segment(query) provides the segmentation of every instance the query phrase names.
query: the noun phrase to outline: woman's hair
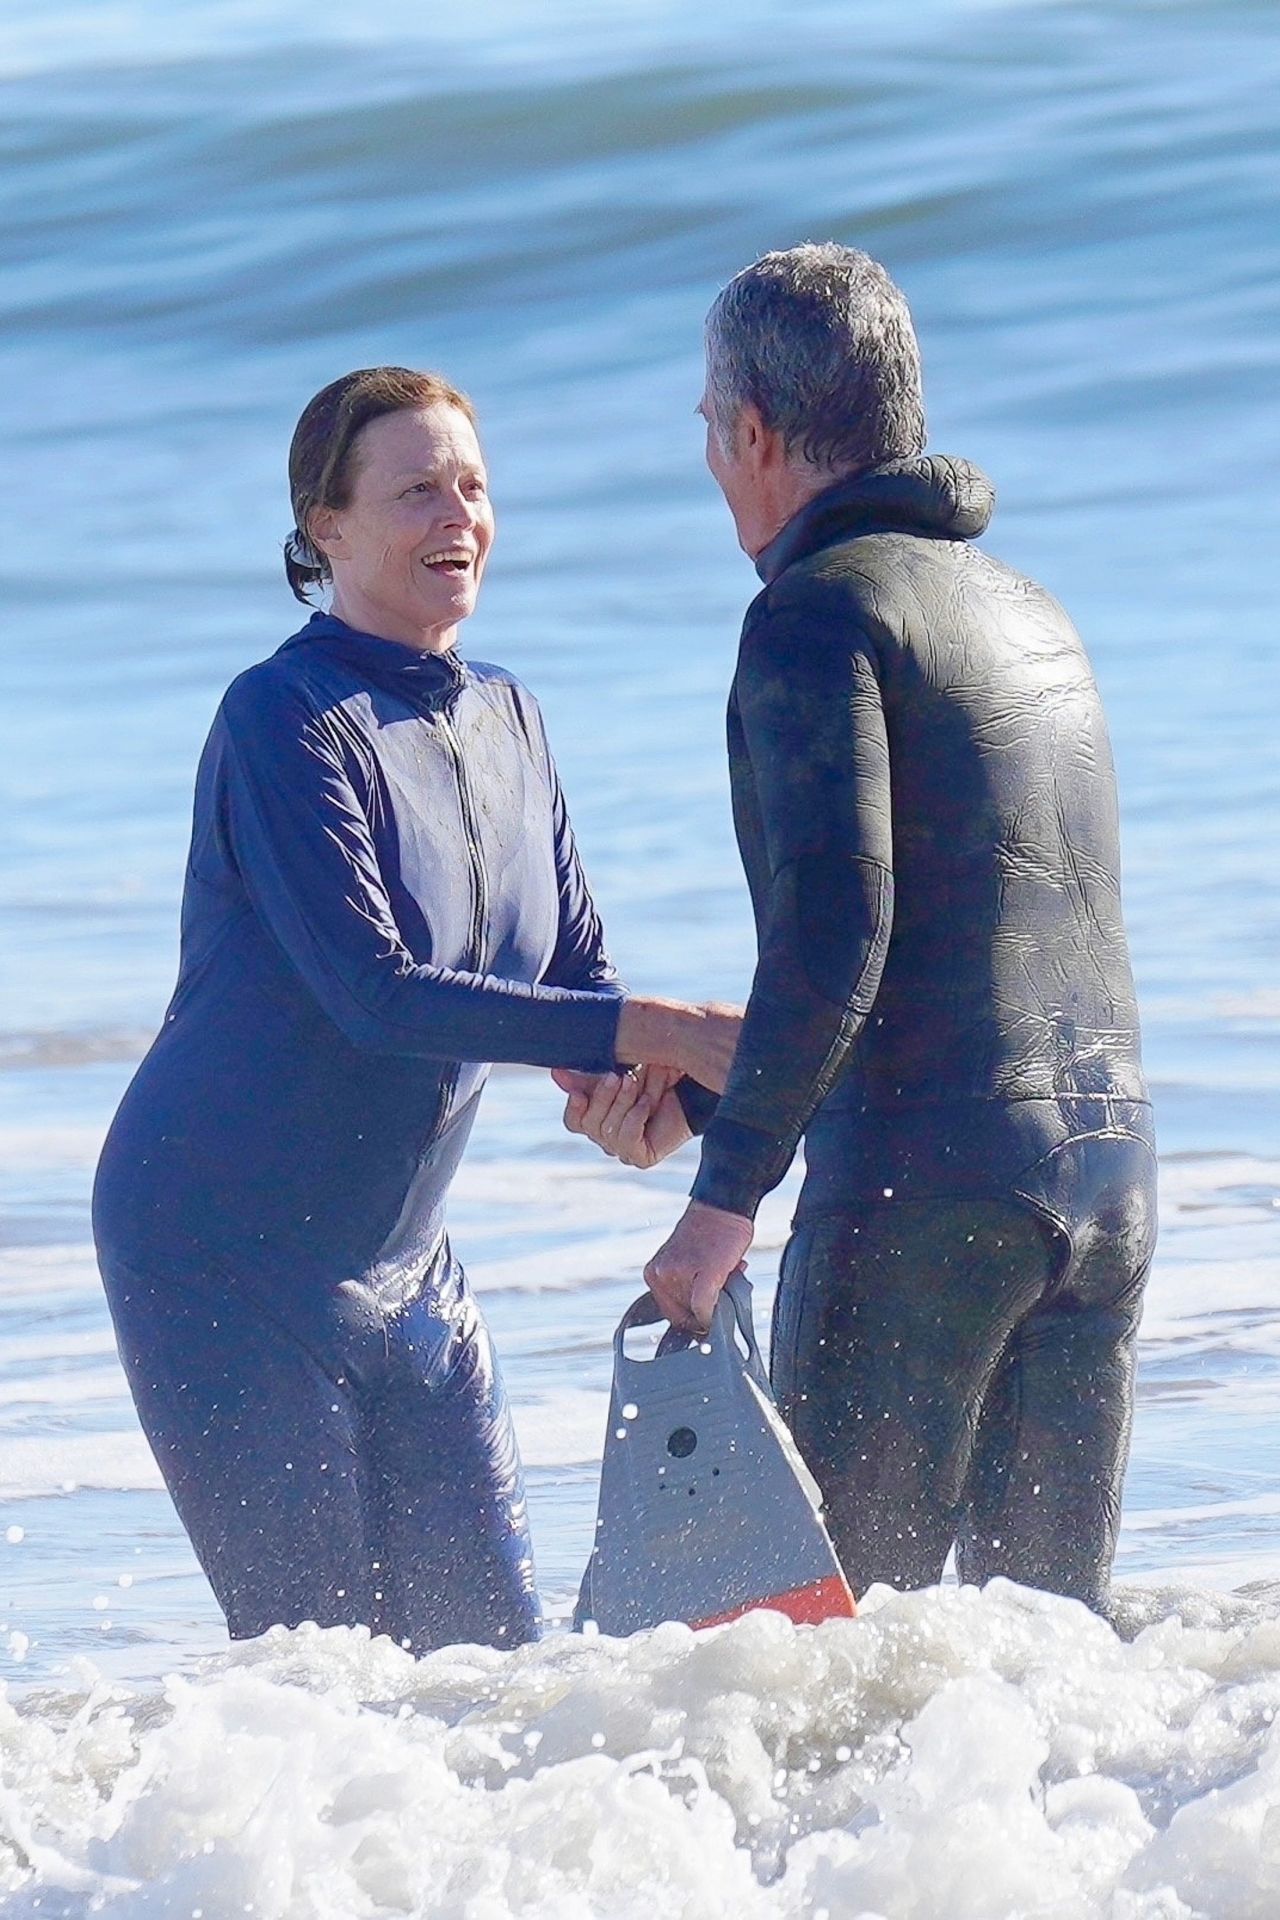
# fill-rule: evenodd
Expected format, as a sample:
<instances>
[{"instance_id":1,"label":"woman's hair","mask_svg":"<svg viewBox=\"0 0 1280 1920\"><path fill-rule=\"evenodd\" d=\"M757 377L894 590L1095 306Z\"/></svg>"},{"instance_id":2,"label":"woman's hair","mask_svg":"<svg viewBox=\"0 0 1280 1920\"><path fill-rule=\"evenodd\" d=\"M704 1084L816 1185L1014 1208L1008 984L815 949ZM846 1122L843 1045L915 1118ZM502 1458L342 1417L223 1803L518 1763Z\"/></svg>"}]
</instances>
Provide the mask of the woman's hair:
<instances>
[{"instance_id":1,"label":"woman's hair","mask_svg":"<svg viewBox=\"0 0 1280 1920\"><path fill-rule=\"evenodd\" d=\"M476 426L475 411L468 397L437 374L390 365L353 371L328 384L309 401L298 422L290 446L288 472L295 525L284 545L285 574L296 599L308 604L311 591L332 579L328 559L312 541L309 520L316 507L345 507L350 501L359 437L365 427L383 415L441 404L455 406Z\"/></svg>"}]
</instances>

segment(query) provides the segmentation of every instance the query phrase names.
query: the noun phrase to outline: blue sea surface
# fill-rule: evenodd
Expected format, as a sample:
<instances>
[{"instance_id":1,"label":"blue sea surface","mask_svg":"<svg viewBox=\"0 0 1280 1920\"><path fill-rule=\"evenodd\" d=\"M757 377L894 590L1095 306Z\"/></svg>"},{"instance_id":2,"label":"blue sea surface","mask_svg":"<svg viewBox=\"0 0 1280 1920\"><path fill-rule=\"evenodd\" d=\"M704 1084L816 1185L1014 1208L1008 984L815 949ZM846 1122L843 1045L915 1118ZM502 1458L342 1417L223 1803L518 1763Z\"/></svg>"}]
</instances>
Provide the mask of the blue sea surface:
<instances>
[{"instance_id":1,"label":"blue sea surface","mask_svg":"<svg viewBox=\"0 0 1280 1920\"><path fill-rule=\"evenodd\" d=\"M20 1677L57 1674L80 1652L141 1677L221 1645L221 1624L136 1428L92 1267L87 1198L99 1138L171 989L194 763L223 687L301 623L281 572L287 439L308 395L348 367L387 361L442 367L479 405L499 517L498 541L465 651L509 666L539 693L618 965L638 990L742 998L753 944L728 807L721 726L739 619L756 583L701 459L701 319L718 286L763 249L829 236L875 251L907 291L923 339L933 447L978 461L1000 490L988 547L1059 594L1086 636L1110 714L1121 785L1128 911L1163 1158L1163 1242L1148 1313L1121 1576L1216 1590L1280 1580L1280 658L1276 630L1280 582L1280 21L1270 0L1054 0L920 6L583 4L343 7L319 4L53 4L0 21L0 570L7 609L0 676L0 1537L0 1615ZM559 1103L544 1076L496 1074L453 1209L453 1237L491 1312L518 1409L548 1607L565 1612L590 1540L611 1330L692 1177L688 1154L648 1179L612 1168L559 1131ZM766 1208L753 1269L763 1319L795 1179Z\"/></svg>"}]
</instances>

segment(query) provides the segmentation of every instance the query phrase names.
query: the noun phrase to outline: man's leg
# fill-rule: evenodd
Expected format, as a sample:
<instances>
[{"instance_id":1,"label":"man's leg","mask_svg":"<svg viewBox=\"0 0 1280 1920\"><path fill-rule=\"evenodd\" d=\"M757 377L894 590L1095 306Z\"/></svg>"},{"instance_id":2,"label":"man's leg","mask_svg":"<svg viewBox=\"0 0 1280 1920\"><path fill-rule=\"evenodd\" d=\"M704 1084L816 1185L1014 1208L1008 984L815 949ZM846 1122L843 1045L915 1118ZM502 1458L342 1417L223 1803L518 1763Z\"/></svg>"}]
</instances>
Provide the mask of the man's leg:
<instances>
[{"instance_id":1,"label":"man's leg","mask_svg":"<svg viewBox=\"0 0 1280 1920\"><path fill-rule=\"evenodd\" d=\"M963 1580L980 1583L998 1575L1081 1600L1098 1610L1105 1604L1119 1524L1123 1478L1129 1446L1138 1308L1144 1274L1133 1281L1132 1298L1110 1308L1057 1299L1031 1315L1017 1331L983 1409L960 1534L959 1569Z\"/></svg>"},{"instance_id":2,"label":"man's leg","mask_svg":"<svg viewBox=\"0 0 1280 1920\"><path fill-rule=\"evenodd\" d=\"M251 1637L278 1623L348 1624L369 1619L365 1535L349 1388L343 1377L332 1378L308 1349L243 1295L206 1281L189 1286L116 1272L107 1283L119 1349L140 1419L178 1513L224 1613L232 1639Z\"/></svg>"},{"instance_id":3,"label":"man's leg","mask_svg":"<svg viewBox=\"0 0 1280 1920\"><path fill-rule=\"evenodd\" d=\"M1080 1599L1097 1610L1105 1606L1116 1542L1131 1423L1137 1328L1155 1237L1154 1160L1147 1145L1129 1140L1100 1138L1059 1150L1063 1210L1074 1216L1072 1236L1061 1233L1057 1276L1043 1299L1017 1330L986 1399L966 1493L959 1559L962 1578L978 1582L1000 1575Z\"/></svg>"},{"instance_id":4,"label":"man's leg","mask_svg":"<svg viewBox=\"0 0 1280 1920\"><path fill-rule=\"evenodd\" d=\"M982 1402L1014 1330L1041 1295L1051 1272L1051 1250L1045 1231L1030 1210L1014 1201L886 1201L855 1215L826 1217L797 1230L784 1257L774 1317L772 1375L780 1405L823 1492L828 1528L855 1593L878 1581L905 1588L936 1583L954 1538Z\"/></svg>"}]
</instances>

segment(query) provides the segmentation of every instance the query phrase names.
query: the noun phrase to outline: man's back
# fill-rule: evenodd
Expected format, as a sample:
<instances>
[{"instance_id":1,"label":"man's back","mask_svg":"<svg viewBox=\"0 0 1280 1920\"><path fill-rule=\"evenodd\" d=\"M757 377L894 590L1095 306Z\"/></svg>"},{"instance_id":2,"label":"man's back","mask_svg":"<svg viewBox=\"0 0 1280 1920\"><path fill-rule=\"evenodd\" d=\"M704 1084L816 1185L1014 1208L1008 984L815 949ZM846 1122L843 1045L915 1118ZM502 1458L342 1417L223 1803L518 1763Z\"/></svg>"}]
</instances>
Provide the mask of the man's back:
<instances>
[{"instance_id":1,"label":"man's back","mask_svg":"<svg viewBox=\"0 0 1280 1920\"><path fill-rule=\"evenodd\" d=\"M885 532L837 543L796 566L786 575L787 594L821 597L828 620L844 598L852 641L875 650L888 743L894 885L893 927L874 1012L857 1045L852 1068L867 1100L1029 1099L1107 1093L1143 1099L1137 1016L1121 910L1114 774L1106 725L1089 663L1067 616L1047 593L963 542Z\"/></svg>"},{"instance_id":2,"label":"man's back","mask_svg":"<svg viewBox=\"0 0 1280 1920\"><path fill-rule=\"evenodd\" d=\"M937 1578L953 1538L965 1579L1010 1573L1102 1604L1113 1542L1130 1397L1134 1325L1154 1235L1153 1147L1120 896L1115 778L1100 700L1079 638L1053 597L968 544L990 515L990 487L964 464L926 458L824 490L760 556L767 585L748 613L728 715L736 827L757 913L761 953L737 1062L709 1132L698 1190L747 1193L775 1176L784 1115L804 1114L806 1177L780 1280L773 1341L774 1386L827 1498L829 1519L851 1578L916 1586Z\"/></svg>"},{"instance_id":3,"label":"man's back","mask_svg":"<svg viewBox=\"0 0 1280 1920\"><path fill-rule=\"evenodd\" d=\"M1013 1178L1067 1136L1132 1119L1128 1106L1146 1101L1133 985L1121 912L1115 783L1105 722L1089 663L1069 619L1049 594L968 543L989 517L992 495L982 475L962 462L931 458L827 490L760 556L767 583L747 615L728 719L735 821L769 971L817 1004L856 1000L846 969L857 960L867 977L861 1029L825 1085L815 1078L807 1132L818 1197L829 1206L844 1179L874 1192L911 1176L914 1188L982 1184L997 1166ZM775 1064L760 1025L751 1074L736 1075L708 1136L712 1158L735 1120L765 1131L750 1088L805 1072L794 1023L778 1020ZM790 873L788 909L779 911L781 865Z\"/></svg>"}]
</instances>

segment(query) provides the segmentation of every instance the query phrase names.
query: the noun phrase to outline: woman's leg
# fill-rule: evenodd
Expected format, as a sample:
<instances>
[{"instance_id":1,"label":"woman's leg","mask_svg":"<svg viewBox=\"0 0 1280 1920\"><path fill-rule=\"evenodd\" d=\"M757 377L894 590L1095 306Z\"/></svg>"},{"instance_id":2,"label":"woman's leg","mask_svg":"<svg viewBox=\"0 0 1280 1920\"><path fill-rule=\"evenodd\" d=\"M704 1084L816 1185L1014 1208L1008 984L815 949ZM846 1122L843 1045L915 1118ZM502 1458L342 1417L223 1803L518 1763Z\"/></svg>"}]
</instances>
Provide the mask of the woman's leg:
<instances>
[{"instance_id":1,"label":"woman's leg","mask_svg":"<svg viewBox=\"0 0 1280 1920\"><path fill-rule=\"evenodd\" d=\"M431 1281L413 1303L387 1315L387 1360L362 1400L364 1444L368 1458L371 1524L377 1545L374 1626L420 1653L439 1646L467 1641L509 1648L539 1637L540 1617L521 1467L509 1407L486 1324L446 1243Z\"/></svg>"},{"instance_id":2,"label":"woman's leg","mask_svg":"<svg viewBox=\"0 0 1280 1920\"><path fill-rule=\"evenodd\" d=\"M340 1370L333 1372L253 1300L212 1278L151 1282L117 1268L105 1278L121 1356L141 1422L178 1512L235 1638L250 1637L277 1623L349 1624L369 1620L372 1605L361 1479L350 1385Z\"/></svg>"}]
</instances>

